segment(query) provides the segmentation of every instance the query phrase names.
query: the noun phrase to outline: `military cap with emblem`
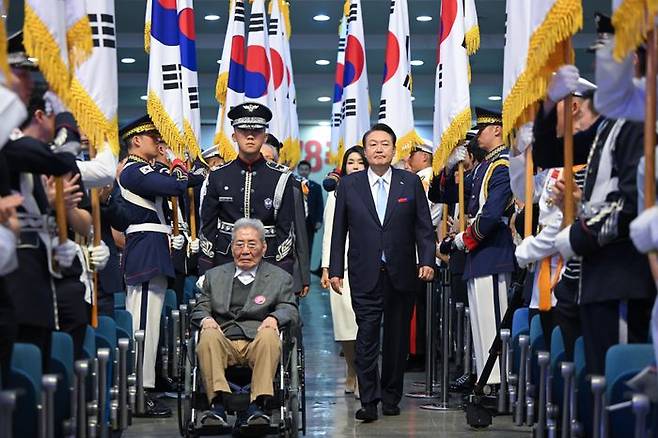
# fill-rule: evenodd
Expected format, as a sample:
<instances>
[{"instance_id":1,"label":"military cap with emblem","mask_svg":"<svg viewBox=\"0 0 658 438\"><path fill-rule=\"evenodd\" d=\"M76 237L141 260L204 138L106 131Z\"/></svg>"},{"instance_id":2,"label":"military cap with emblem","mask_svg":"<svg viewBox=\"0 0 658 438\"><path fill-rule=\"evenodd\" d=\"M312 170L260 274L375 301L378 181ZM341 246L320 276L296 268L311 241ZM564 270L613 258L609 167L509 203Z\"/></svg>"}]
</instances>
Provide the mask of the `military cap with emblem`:
<instances>
[{"instance_id":1,"label":"military cap with emblem","mask_svg":"<svg viewBox=\"0 0 658 438\"><path fill-rule=\"evenodd\" d=\"M7 46L8 56L8 62L11 67L33 70L37 70L38 68L37 60L28 56L23 43L23 32L22 30L15 33L8 38Z\"/></svg>"},{"instance_id":2,"label":"military cap with emblem","mask_svg":"<svg viewBox=\"0 0 658 438\"><path fill-rule=\"evenodd\" d=\"M220 155L217 145L213 145L205 149L202 153L202 158L207 159L214 157L219 157Z\"/></svg>"},{"instance_id":3,"label":"military cap with emblem","mask_svg":"<svg viewBox=\"0 0 658 438\"><path fill-rule=\"evenodd\" d=\"M596 28L597 38L587 49L587 52L592 53L602 47L604 42L608 39L615 33L614 28L612 24L611 17L600 12L596 12L594 15L594 19Z\"/></svg>"},{"instance_id":4,"label":"military cap with emblem","mask_svg":"<svg viewBox=\"0 0 658 438\"><path fill-rule=\"evenodd\" d=\"M272 118L272 113L268 107L256 102L246 102L232 108L228 113L228 117L231 121L232 126L237 129L263 129L267 128L269 122Z\"/></svg>"},{"instance_id":5,"label":"military cap with emblem","mask_svg":"<svg viewBox=\"0 0 658 438\"><path fill-rule=\"evenodd\" d=\"M416 145L412 148L411 152L413 153L419 151L427 153L431 155L433 154L433 145L432 141L428 139L422 138L422 144Z\"/></svg>"},{"instance_id":6,"label":"military cap with emblem","mask_svg":"<svg viewBox=\"0 0 658 438\"><path fill-rule=\"evenodd\" d=\"M130 122L122 127L119 131L119 135L122 142L127 142L131 137L135 135L148 133L150 132L155 133L159 133L156 127L149 116L145 115L135 120Z\"/></svg>"},{"instance_id":7,"label":"military cap with emblem","mask_svg":"<svg viewBox=\"0 0 658 438\"><path fill-rule=\"evenodd\" d=\"M476 121L478 130L490 125L502 125L502 113L494 111L479 107L475 107L476 117Z\"/></svg>"}]
</instances>

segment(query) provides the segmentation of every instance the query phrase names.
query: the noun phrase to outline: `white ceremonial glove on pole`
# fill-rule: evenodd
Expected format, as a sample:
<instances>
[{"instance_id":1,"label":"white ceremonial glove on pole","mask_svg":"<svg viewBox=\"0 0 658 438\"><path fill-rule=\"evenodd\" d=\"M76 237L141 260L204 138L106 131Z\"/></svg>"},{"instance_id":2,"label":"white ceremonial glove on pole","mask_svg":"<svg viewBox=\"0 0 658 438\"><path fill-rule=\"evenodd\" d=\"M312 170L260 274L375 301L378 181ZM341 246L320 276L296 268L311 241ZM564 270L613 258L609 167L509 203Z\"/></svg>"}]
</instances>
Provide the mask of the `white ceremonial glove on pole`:
<instances>
[{"instance_id":1,"label":"white ceremonial glove on pole","mask_svg":"<svg viewBox=\"0 0 658 438\"><path fill-rule=\"evenodd\" d=\"M450 171L455 168L457 164L465 159L467 155L467 150L465 146L461 145L454 148L448 158L446 162L446 171Z\"/></svg>"},{"instance_id":2,"label":"white ceremonial glove on pole","mask_svg":"<svg viewBox=\"0 0 658 438\"><path fill-rule=\"evenodd\" d=\"M553 76L550 83L548 91L548 96L550 100L556 103L563 99L570 94L576 91L578 83L580 77L578 68L573 65L564 65L559 68Z\"/></svg>"},{"instance_id":3,"label":"white ceremonial glove on pole","mask_svg":"<svg viewBox=\"0 0 658 438\"><path fill-rule=\"evenodd\" d=\"M74 260L77 254L77 244L72 241L67 239L64 243L54 246L54 250L53 257L56 260L60 267L67 268L71 267ZM56 237L53 242L54 245L58 240Z\"/></svg>"},{"instance_id":4,"label":"white ceremonial glove on pole","mask_svg":"<svg viewBox=\"0 0 658 438\"><path fill-rule=\"evenodd\" d=\"M110 256L110 252L108 247L102 240L98 246L89 246L90 259L93 265L94 271L99 271L103 270L106 266Z\"/></svg>"},{"instance_id":5,"label":"white ceremonial glove on pole","mask_svg":"<svg viewBox=\"0 0 658 438\"><path fill-rule=\"evenodd\" d=\"M177 250L181 250L184 246L185 240L184 236L180 233L179 235L171 237L171 245L173 249Z\"/></svg>"},{"instance_id":6,"label":"white ceremonial glove on pole","mask_svg":"<svg viewBox=\"0 0 658 438\"><path fill-rule=\"evenodd\" d=\"M47 110L49 105L50 108L55 115L59 114L63 112L67 112L68 110L60 98L59 98L53 91L49 90L44 93L43 98L46 104Z\"/></svg>"},{"instance_id":7,"label":"white ceremonial glove on pole","mask_svg":"<svg viewBox=\"0 0 658 438\"><path fill-rule=\"evenodd\" d=\"M171 162L172 162L178 158L176 156L170 148L167 148L165 151L165 155L168 161Z\"/></svg>"},{"instance_id":8,"label":"white ceremonial glove on pole","mask_svg":"<svg viewBox=\"0 0 658 438\"><path fill-rule=\"evenodd\" d=\"M658 249L658 206L654 206L645 210L630 223L630 236L637 250L643 253L647 253L654 249Z\"/></svg>"},{"instance_id":9,"label":"white ceremonial glove on pole","mask_svg":"<svg viewBox=\"0 0 658 438\"><path fill-rule=\"evenodd\" d=\"M460 251L464 251L465 246L464 239L463 241L464 232L459 232L455 237L453 241L453 243L454 247Z\"/></svg>"},{"instance_id":10,"label":"white ceremonial glove on pole","mask_svg":"<svg viewBox=\"0 0 658 438\"><path fill-rule=\"evenodd\" d=\"M516 135L515 149L517 150L519 154L523 154L528 147L532 144L534 140L533 135L533 122L528 122L520 127L517 132Z\"/></svg>"},{"instance_id":11,"label":"white ceremonial glove on pole","mask_svg":"<svg viewBox=\"0 0 658 438\"><path fill-rule=\"evenodd\" d=\"M197 239L191 240L189 243L188 247L191 254L195 254L199 252L200 248L200 241L197 237Z\"/></svg>"}]
</instances>

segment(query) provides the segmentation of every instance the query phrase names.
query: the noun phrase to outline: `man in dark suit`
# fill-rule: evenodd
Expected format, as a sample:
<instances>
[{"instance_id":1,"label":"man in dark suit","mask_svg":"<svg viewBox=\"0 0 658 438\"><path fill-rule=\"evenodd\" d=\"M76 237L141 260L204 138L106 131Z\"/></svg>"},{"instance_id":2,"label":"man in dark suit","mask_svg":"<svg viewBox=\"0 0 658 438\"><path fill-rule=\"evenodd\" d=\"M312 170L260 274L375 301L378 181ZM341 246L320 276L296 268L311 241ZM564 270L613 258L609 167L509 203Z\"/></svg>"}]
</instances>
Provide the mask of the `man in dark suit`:
<instances>
[{"instance_id":1,"label":"man in dark suit","mask_svg":"<svg viewBox=\"0 0 658 438\"><path fill-rule=\"evenodd\" d=\"M341 293L344 268L345 241L348 232L352 237L348 251L348 273L358 328L356 344L356 366L362 406L356 413L356 418L368 422L378 419L378 402L383 401L382 414L387 415L400 415L398 404L402 396L404 371L409 348L410 319L415 297L416 278L431 282L434 275L434 237L428 204L422 184L418 176L412 173L392 168L391 163L395 153L396 136L391 128L384 124L376 124L362 137L369 166L368 170L343 177L338 185L331 246L330 280L333 291ZM384 316L384 336L382 372L379 377L380 327Z\"/></svg>"},{"instance_id":2,"label":"man in dark suit","mask_svg":"<svg viewBox=\"0 0 658 438\"><path fill-rule=\"evenodd\" d=\"M312 251L315 233L322 227L324 208L324 203L321 186L318 183L309 179L311 171L311 165L307 160L301 160L297 166L297 173L306 182L308 187L307 204L306 226L308 241L309 254L312 255Z\"/></svg>"}]
</instances>

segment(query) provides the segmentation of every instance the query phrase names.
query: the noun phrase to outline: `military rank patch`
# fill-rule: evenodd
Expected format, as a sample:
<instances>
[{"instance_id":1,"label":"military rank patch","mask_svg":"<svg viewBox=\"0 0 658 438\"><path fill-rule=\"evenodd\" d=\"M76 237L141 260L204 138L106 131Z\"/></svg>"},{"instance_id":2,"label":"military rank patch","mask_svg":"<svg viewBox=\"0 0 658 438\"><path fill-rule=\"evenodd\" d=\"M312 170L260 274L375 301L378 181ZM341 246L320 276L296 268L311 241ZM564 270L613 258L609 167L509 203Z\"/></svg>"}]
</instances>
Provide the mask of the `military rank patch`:
<instances>
[{"instance_id":1,"label":"military rank patch","mask_svg":"<svg viewBox=\"0 0 658 438\"><path fill-rule=\"evenodd\" d=\"M148 165L140 167L140 171L145 175L149 173L154 171L153 167L149 166L151 165Z\"/></svg>"},{"instance_id":2,"label":"military rank patch","mask_svg":"<svg viewBox=\"0 0 658 438\"><path fill-rule=\"evenodd\" d=\"M264 205L267 210L271 209L273 205L273 202L271 198L266 198L264 201Z\"/></svg>"}]
</instances>

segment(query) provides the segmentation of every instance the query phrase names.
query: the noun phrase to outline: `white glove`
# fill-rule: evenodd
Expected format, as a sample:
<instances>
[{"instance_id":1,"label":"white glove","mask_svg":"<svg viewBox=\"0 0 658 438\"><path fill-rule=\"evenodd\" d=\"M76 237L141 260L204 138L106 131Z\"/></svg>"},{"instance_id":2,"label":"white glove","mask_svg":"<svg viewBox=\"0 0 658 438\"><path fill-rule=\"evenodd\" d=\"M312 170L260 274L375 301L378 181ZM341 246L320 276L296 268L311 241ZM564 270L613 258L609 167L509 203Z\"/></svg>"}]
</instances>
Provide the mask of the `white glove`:
<instances>
[{"instance_id":1,"label":"white glove","mask_svg":"<svg viewBox=\"0 0 658 438\"><path fill-rule=\"evenodd\" d=\"M46 104L46 107L50 106L52 113L56 115L63 112L68 111L68 110L60 98L53 92L53 91L49 90L44 93L43 98Z\"/></svg>"},{"instance_id":2,"label":"white glove","mask_svg":"<svg viewBox=\"0 0 658 438\"><path fill-rule=\"evenodd\" d=\"M54 246L54 250L53 257L60 267L66 268L70 268L77 254L77 244L72 241L67 239L64 243Z\"/></svg>"},{"instance_id":3,"label":"white glove","mask_svg":"<svg viewBox=\"0 0 658 438\"><path fill-rule=\"evenodd\" d=\"M196 287L201 290L203 286L203 284L205 280L205 274L199 277L196 283Z\"/></svg>"},{"instance_id":4,"label":"white glove","mask_svg":"<svg viewBox=\"0 0 658 438\"><path fill-rule=\"evenodd\" d=\"M184 246L185 240L184 236L180 233L179 235L171 237L171 245L173 249L177 250L181 250Z\"/></svg>"},{"instance_id":5,"label":"white glove","mask_svg":"<svg viewBox=\"0 0 658 438\"><path fill-rule=\"evenodd\" d=\"M445 166L447 171L452 170L457 164L465 159L467 155L467 150L465 146L461 145L454 148L448 158Z\"/></svg>"},{"instance_id":6,"label":"white glove","mask_svg":"<svg viewBox=\"0 0 658 438\"><path fill-rule=\"evenodd\" d=\"M453 241L453 243L454 247L458 249L459 251L463 251L465 247L465 244L463 239L464 233L465 232L459 232L455 237Z\"/></svg>"},{"instance_id":7,"label":"white glove","mask_svg":"<svg viewBox=\"0 0 658 438\"><path fill-rule=\"evenodd\" d=\"M108 247L102 240L98 246L89 246L88 248L90 255L90 259L93 265L95 271L99 271L103 270L106 266L110 256L110 252Z\"/></svg>"},{"instance_id":8,"label":"white glove","mask_svg":"<svg viewBox=\"0 0 658 438\"><path fill-rule=\"evenodd\" d=\"M189 241L189 250L191 254L195 254L199 252L200 248L200 241L198 238Z\"/></svg>"},{"instance_id":9,"label":"white glove","mask_svg":"<svg viewBox=\"0 0 658 438\"><path fill-rule=\"evenodd\" d=\"M642 253L647 253L654 249L658 249L658 206L654 206L645 210L635 219L630 223L630 236L636 248Z\"/></svg>"},{"instance_id":10,"label":"white glove","mask_svg":"<svg viewBox=\"0 0 658 438\"><path fill-rule=\"evenodd\" d=\"M176 156L170 148L166 148L165 151L165 155L168 161L171 162L172 162L178 158Z\"/></svg>"},{"instance_id":11,"label":"white glove","mask_svg":"<svg viewBox=\"0 0 658 438\"><path fill-rule=\"evenodd\" d=\"M576 91L579 78L579 71L577 67L573 65L564 65L560 67L552 78L548 90L548 96L550 100L556 103L563 99L570 94Z\"/></svg>"},{"instance_id":12,"label":"white glove","mask_svg":"<svg viewBox=\"0 0 658 438\"><path fill-rule=\"evenodd\" d=\"M519 128L516 134L516 140L515 147L519 154L524 153L527 148L532 144L534 140L533 135L533 122L528 122Z\"/></svg>"}]
</instances>

